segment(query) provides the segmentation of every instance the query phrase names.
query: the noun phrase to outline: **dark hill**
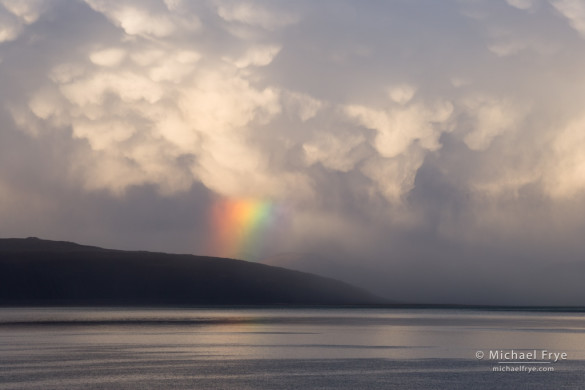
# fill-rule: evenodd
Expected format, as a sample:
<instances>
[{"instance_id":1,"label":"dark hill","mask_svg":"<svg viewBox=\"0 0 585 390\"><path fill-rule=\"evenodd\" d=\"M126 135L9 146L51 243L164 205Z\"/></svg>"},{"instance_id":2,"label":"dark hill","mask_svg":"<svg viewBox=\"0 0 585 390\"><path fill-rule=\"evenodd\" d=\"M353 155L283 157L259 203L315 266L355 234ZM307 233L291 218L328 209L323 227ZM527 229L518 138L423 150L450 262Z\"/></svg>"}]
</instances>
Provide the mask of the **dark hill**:
<instances>
[{"instance_id":1,"label":"dark hill","mask_svg":"<svg viewBox=\"0 0 585 390\"><path fill-rule=\"evenodd\" d=\"M136 251L110 250L67 242L42 240L35 238L22 239L0 239L0 305L236 305L268 305L277 304L300 305L342 305L383 303L382 299L378 298L367 292L342 282L306 273L238 260L188 255L181 255Z\"/></svg>"}]
</instances>

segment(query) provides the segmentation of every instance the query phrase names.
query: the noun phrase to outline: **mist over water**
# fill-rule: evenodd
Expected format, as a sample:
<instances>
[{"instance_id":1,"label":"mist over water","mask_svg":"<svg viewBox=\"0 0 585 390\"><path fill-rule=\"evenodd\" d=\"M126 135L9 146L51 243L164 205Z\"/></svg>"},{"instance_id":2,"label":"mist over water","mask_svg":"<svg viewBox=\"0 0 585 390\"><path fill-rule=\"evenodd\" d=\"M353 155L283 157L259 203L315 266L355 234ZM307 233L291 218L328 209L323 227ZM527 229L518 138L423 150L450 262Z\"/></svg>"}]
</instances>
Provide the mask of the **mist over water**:
<instances>
[{"instance_id":1,"label":"mist over water","mask_svg":"<svg viewBox=\"0 0 585 390\"><path fill-rule=\"evenodd\" d=\"M581 313L521 312L466 310L327 309L183 309L179 310L93 309L78 308L58 309L5 309L0 309L0 389L66 389L83 387L87 389L112 388L134 389L163 388L185 389L218 388L268 389L277 388L329 388L333 389L382 388L422 389L449 388L515 388L519 386L542 389L576 386L585 380L585 315ZM498 364L487 356L490 350L547 351L567 353L567 359L546 365L554 368L554 372L491 372ZM478 351L486 352L484 360L475 358Z\"/></svg>"}]
</instances>

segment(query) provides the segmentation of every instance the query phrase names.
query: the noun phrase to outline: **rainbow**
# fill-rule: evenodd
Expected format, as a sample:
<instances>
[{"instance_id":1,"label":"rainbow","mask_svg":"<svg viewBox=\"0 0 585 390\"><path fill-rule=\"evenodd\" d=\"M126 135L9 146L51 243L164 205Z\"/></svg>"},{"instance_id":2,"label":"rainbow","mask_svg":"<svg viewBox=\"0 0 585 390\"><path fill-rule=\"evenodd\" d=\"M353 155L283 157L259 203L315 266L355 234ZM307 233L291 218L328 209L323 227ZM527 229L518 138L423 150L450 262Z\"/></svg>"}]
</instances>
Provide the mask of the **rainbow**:
<instances>
[{"instance_id":1,"label":"rainbow","mask_svg":"<svg viewBox=\"0 0 585 390\"><path fill-rule=\"evenodd\" d=\"M214 256L252 260L256 260L261 253L264 245L267 241L269 230L275 224L277 217L277 211L275 206L272 202L247 199L222 199L215 202L211 211L211 217L212 237L210 241L211 247L208 251Z\"/></svg>"}]
</instances>

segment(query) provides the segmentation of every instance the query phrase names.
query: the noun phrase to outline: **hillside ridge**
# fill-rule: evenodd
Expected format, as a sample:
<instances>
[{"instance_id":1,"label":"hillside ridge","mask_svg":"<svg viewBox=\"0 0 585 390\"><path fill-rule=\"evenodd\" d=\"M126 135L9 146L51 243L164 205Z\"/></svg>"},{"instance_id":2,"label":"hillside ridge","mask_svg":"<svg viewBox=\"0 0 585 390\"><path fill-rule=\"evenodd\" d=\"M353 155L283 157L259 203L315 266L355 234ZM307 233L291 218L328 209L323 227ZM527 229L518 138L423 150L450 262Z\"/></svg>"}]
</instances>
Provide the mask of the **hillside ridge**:
<instances>
[{"instance_id":1,"label":"hillside ridge","mask_svg":"<svg viewBox=\"0 0 585 390\"><path fill-rule=\"evenodd\" d=\"M53 241L30 237L23 239L0 239L0 305L136 305L140 306L157 305L351 305L384 303L384 300L364 290L340 281L299 271L241 260L184 254L115 250L63 241Z\"/></svg>"}]
</instances>

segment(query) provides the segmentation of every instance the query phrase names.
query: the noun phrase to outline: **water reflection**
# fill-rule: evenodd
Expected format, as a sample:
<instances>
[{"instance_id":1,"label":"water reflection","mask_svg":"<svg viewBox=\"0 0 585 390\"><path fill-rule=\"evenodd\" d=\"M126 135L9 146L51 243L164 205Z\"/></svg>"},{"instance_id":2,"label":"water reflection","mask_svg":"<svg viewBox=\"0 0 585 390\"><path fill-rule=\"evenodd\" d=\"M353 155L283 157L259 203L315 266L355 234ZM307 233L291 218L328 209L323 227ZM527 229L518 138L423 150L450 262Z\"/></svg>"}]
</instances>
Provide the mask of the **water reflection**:
<instances>
[{"instance_id":1,"label":"water reflection","mask_svg":"<svg viewBox=\"0 0 585 390\"><path fill-rule=\"evenodd\" d=\"M184 378L186 388L192 385L186 378L196 378L213 383L213 377L221 377L220 384L227 385L235 376L241 384L248 378L247 370L265 378L292 370L290 376L303 366L302 377L326 375L344 377L349 382L340 384L342 389L348 383L359 384L359 378L348 379L352 372L357 376L367 374L388 381L387 373L448 373L488 375L489 363L475 360L475 352L479 350L514 349L562 351L568 353L569 361L556 366L567 375L583 375L585 355L585 317L582 313L502 312L458 310L324 309L202 309L160 310L67 308L63 309L0 309L0 388L67 388L91 382L107 387L107 383L128 383L129 388L140 388L147 377L150 384L165 376ZM219 360L225 366L227 371L216 371Z\"/></svg>"},{"instance_id":2,"label":"water reflection","mask_svg":"<svg viewBox=\"0 0 585 390\"><path fill-rule=\"evenodd\" d=\"M563 349L575 359L585 359L585 317L582 313L498 312L461 310L330 309L192 309L176 310L98 309L69 308L65 309L0 309L0 324L3 347L33 345L80 345L95 344L120 348L124 346L147 346L151 348L173 348L177 351L192 350L201 355L240 358L335 358L339 357L408 359L417 358L469 358L471 352L480 349Z\"/></svg>"}]
</instances>

